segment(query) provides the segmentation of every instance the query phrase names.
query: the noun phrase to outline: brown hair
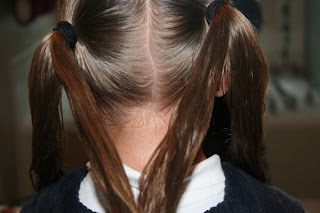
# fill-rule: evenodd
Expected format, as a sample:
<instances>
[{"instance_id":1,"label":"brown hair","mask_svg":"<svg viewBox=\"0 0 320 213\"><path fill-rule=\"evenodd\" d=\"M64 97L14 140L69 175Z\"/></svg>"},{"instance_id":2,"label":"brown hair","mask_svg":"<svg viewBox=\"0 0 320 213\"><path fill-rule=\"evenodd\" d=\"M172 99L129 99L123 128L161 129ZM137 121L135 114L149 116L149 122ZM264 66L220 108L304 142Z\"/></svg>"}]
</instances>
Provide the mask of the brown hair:
<instances>
[{"instance_id":1,"label":"brown hair","mask_svg":"<svg viewBox=\"0 0 320 213\"><path fill-rule=\"evenodd\" d=\"M265 177L261 155L263 135L263 118L265 110L264 98L268 77L268 70L261 51L255 30L250 23L240 12L228 5L219 8L209 28L206 23L205 13L208 2L204 0L130 0L126 1L108 0L68 0L60 2L60 19L70 22L78 31L79 41L73 50L68 46L62 34L56 31L45 37L35 52L29 76L29 96L33 128L33 157L30 171L35 188L38 190L54 182L62 173L64 134L61 100L62 87L66 91L79 134L86 149L93 168L95 180L103 192L108 202L107 210L113 212L175 212L183 187L183 180L194 162L208 128L214 103L214 96L221 79L226 79L228 87L227 101L231 118L232 140L230 151L233 164L263 181ZM145 104L150 101L158 103L159 109L174 105L174 112L169 125L168 131L144 170L148 175L140 180L140 194L136 203L120 159L105 124L105 120L114 120L120 123L122 114L131 107Z\"/></svg>"}]
</instances>

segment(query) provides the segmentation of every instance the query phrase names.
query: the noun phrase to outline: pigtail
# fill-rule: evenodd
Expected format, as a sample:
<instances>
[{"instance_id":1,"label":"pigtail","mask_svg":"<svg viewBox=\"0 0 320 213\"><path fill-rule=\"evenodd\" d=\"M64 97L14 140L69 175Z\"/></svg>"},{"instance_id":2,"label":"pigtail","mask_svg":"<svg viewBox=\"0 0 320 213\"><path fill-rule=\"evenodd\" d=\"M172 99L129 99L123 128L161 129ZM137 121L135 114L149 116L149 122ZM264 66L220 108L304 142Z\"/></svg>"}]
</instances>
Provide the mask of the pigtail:
<instances>
[{"instance_id":1,"label":"pigtail","mask_svg":"<svg viewBox=\"0 0 320 213\"><path fill-rule=\"evenodd\" d=\"M38 190L54 182L61 174L61 170L63 158L63 149L64 135L61 104L61 90L63 86L67 94L80 137L84 143L93 167L93 172L97 183L105 194L109 204L108 209L114 212L135 212L135 205L130 186L119 157L111 139L105 128L89 86L84 76L76 63L73 52L60 32L55 31L45 38L38 48L34 56L29 77L29 82L30 104L32 116L33 132L33 153L32 164L30 172L35 174L36 179L33 178L34 186Z\"/></svg>"},{"instance_id":2,"label":"pigtail","mask_svg":"<svg viewBox=\"0 0 320 213\"><path fill-rule=\"evenodd\" d=\"M216 13L210 25L208 33L198 60L200 63L200 70L206 70L212 68L209 75L213 75L213 81L219 81L226 82L227 89L226 100L231 120L231 143L227 155L230 162L237 167L245 171L256 178L264 182L266 181L262 154L263 150L264 126L263 128L265 109L265 93L268 81L269 71L260 47L256 30L245 16L239 11L229 5L224 5ZM215 89L213 89L211 95L213 98L215 94Z\"/></svg>"},{"instance_id":3,"label":"pigtail","mask_svg":"<svg viewBox=\"0 0 320 213\"><path fill-rule=\"evenodd\" d=\"M224 10L230 14L229 25L230 34L229 39L229 46L227 55L225 68L227 75L229 89L226 97L231 120L231 134L232 140L228 154L229 159L232 164L248 173L254 177L264 182L266 181L266 177L264 169L262 153L263 151L264 127L265 101L265 94L268 81L269 72L259 44L257 32L250 22L246 19L244 15L234 8L229 7Z\"/></svg>"},{"instance_id":4,"label":"pigtail","mask_svg":"<svg viewBox=\"0 0 320 213\"><path fill-rule=\"evenodd\" d=\"M220 81L226 81L228 86L227 102L230 110L232 131L232 145L229 153L234 164L261 180L265 180L264 170L261 157L263 133L264 98L268 77L268 70L259 46L254 29L246 18L240 12L228 5L224 5L217 11L212 21L188 82L174 114L175 116L171 121L167 134L156 151L148 166L150 175L142 182L141 193L138 200L142 212L149 212L153 210L160 212L175 212L184 187L183 179L188 175L207 132L212 114L215 94ZM160 187L154 187L157 183Z\"/></svg>"},{"instance_id":5,"label":"pigtail","mask_svg":"<svg viewBox=\"0 0 320 213\"><path fill-rule=\"evenodd\" d=\"M32 164L30 170L30 174L33 185L36 190L39 190L45 186L50 184L57 180L63 173L61 169L62 165L64 151L64 131L62 113L62 107L61 98L62 86L53 68L49 46L51 39L48 35L41 43L35 52L32 62L31 69L29 75L29 100L33 127L32 142Z\"/></svg>"},{"instance_id":6,"label":"pigtail","mask_svg":"<svg viewBox=\"0 0 320 213\"><path fill-rule=\"evenodd\" d=\"M214 98L217 86L216 82L222 81L226 83L227 89L226 99L231 119L231 138L232 142L228 151L228 158L232 164L264 182L266 181L262 155L264 132L263 123L265 111L265 95L268 79L268 69L260 47L256 30L242 13L229 5L224 5L216 13L212 21L194 70L201 70L207 74L209 80L208 85L212 84L213 88L207 90L207 102L211 102L208 97ZM205 123L207 128L207 121L212 115L205 110L211 108L198 108L203 115L202 119L206 120ZM201 113L198 115L201 120Z\"/></svg>"}]
</instances>

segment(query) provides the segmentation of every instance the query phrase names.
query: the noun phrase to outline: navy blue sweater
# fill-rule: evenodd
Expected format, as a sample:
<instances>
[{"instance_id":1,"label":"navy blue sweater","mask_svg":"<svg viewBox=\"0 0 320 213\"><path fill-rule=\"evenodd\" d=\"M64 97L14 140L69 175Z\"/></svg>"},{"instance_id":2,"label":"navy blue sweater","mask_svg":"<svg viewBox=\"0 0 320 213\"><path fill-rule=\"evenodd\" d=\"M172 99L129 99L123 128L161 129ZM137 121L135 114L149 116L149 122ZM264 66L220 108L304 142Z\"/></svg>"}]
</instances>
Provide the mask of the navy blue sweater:
<instances>
[{"instance_id":1,"label":"navy blue sweater","mask_svg":"<svg viewBox=\"0 0 320 213\"><path fill-rule=\"evenodd\" d=\"M296 200L284 192L276 188L263 183L255 179L244 172L237 169L228 163L223 163L222 165L226 179L225 196L224 201L217 206L210 209L205 213L279 213L301 213L305 212L301 204ZM43 189L26 204L20 213L92 213L92 211L86 208L79 200L79 191L81 182L88 172L86 168L80 168L62 177L54 184Z\"/></svg>"}]
</instances>

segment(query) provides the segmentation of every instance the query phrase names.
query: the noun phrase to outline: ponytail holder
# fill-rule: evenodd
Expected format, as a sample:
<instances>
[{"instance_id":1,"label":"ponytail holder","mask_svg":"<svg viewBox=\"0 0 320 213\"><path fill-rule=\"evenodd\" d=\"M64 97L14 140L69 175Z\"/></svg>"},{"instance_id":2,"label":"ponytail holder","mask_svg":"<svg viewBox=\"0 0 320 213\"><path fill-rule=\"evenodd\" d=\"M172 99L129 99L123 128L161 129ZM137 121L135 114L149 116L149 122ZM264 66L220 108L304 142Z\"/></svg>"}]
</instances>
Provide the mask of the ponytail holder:
<instances>
[{"instance_id":1,"label":"ponytail holder","mask_svg":"<svg viewBox=\"0 0 320 213\"><path fill-rule=\"evenodd\" d=\"M206 20L209 25L210 25L216 13L221 6L227 5L227 3L223 0L215 0L214 2L210 3L208 7L207 6L206 15Z\"/></svg>"},{"instance_id":2,"label":"ponytail holder","mask_svg":"<svg viewBox=\"0 0 320 213\"><path fill-rule=\"evenodd\" d=\"M70 23L66 21L63 21L58 23L56 28L53 29L53 31L60 31L58 32L62 33L70 47L73 49L78 40L78 35L76 30Z\"/></svg>"}]
</instances>

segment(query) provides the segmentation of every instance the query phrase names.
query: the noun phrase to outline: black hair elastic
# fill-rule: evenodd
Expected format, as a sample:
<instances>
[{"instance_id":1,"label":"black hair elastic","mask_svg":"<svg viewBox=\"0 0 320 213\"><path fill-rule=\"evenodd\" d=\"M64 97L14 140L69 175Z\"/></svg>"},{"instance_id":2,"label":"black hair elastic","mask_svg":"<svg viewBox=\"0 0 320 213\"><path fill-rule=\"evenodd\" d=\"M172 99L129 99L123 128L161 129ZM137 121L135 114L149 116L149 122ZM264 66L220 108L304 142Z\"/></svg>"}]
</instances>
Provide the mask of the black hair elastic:
<instances>
[{"instance_id":1,"label":"black hair elastic","mask_svg":"<svg viewBox=\"0 0 320 213\"><path fill-rule=\"evenodd\" d=\"M71 48L75 48L74 47L78 40L78 34L76 30L70 23L66 21L63 21L58 23L56 28L53 29L53 31L58 31L63 34L63 35Z\"/></svg>"},{"instance_id":2,"label":"black hair elastic","mask_svg":"<svg viewBox=\"0 0 320 213\"><path fill-rule=\"evenodd\" d=\"M223 0L215 0L214 2L210 3L208 7L207 6L206 15L206 20L209 25L210 25L216 13L221 6L226 5L228 4Z\"/></svg>"}]
</instances>

